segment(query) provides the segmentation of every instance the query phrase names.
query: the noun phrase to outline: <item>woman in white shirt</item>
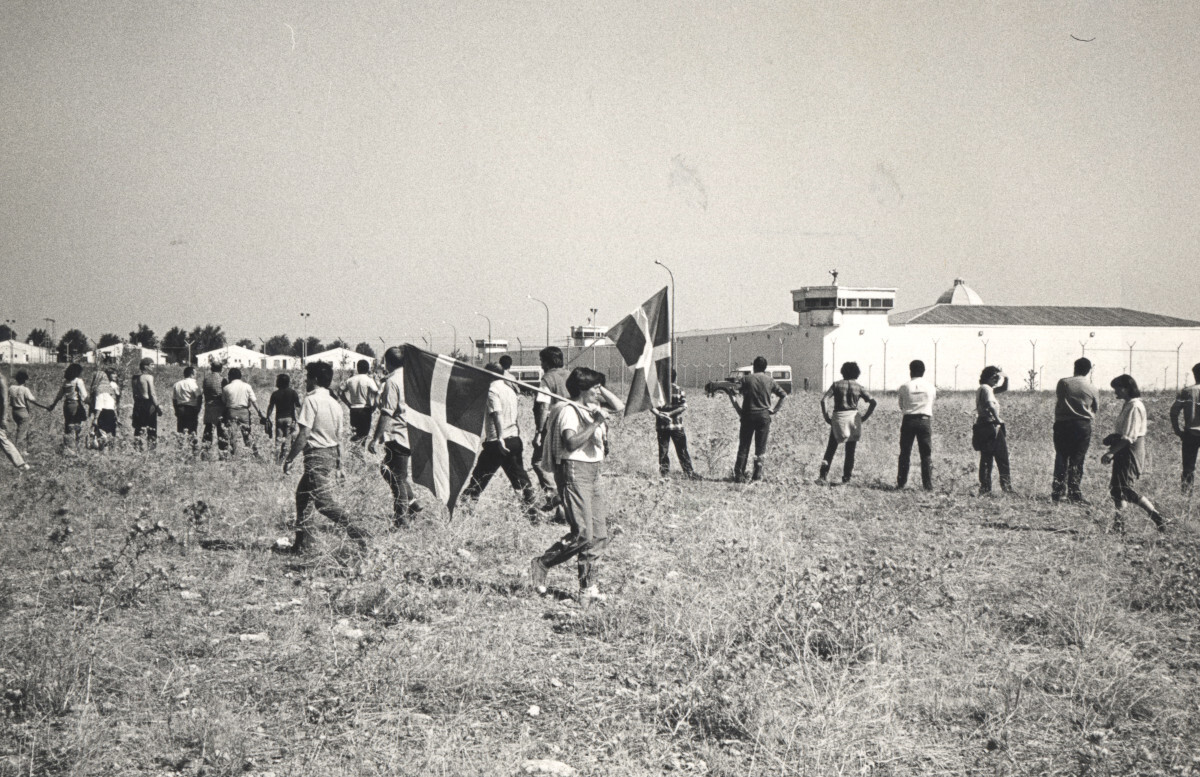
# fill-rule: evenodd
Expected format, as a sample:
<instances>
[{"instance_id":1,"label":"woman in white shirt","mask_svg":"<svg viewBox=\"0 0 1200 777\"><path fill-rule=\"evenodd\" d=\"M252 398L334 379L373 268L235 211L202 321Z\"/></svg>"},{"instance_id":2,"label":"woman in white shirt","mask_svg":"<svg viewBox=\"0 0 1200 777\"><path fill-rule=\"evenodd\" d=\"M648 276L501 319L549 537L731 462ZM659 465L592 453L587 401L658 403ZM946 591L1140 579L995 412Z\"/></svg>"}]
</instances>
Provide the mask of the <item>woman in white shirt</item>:
<instances>
[{"instance_id":1,"label":"woman in white shirt","mask_svg":"<svg viewBox=\"0 0 1200 777\"><path fill-rule=\"evenodd\" d=\"M1110 448L1101 458L1102 463L1112 463L1110 489L1116 512L1111 526L1115 532L1125 532L1121 512L1126 502L1133 503L1145 510L1160 532L1165 530L1167 523L1148 498L1140 495L1134 488L1144 466L1144 441L1147 429L1146 411L1140 396L1140 390L1134 378L1126 373L1113 379L1110 384L1118 399L1125 400L1112 434L1106 437L1103 442Z\"/></svg>"},{"instance_id":2,"label":"woman in white shirt","mask_svg":"<svg viewBox=\"0 0 1200 777\"><path fill-rule=\"evenodd\" d=\"M543 465L553 465L554 477L570 531L542 555L534 558L531 563L532 584L539 593L546 593L547 570L576 556L581 600L602 600L596 581L596 567L599 555L608 544L607 524L600 493L601 470L606 451L607 417L604 408L621 413L625 404L604 386L605 375L582 366L573 370L565 382L572 404L562 403L554 408L546 426L548 433L544 448Z\"/></svg>"},{"instance_id":3,"label":"woman in white shirt","mask_svg":"<svg viewBox=\"0 0 1200 777\"><path fill-rule=\"evenodd\" d=\"M980 495L991 493L993 466L998 471L1001 489L1005 492L1012 492L1008 445L1006 437L1006 429L995 394L1008 390L1009 379L998 366L986 366L981 373L976 394L976 406L977 416L973 429L973 448L981 454L978 471Z\"/></svg>"}]
</instances>

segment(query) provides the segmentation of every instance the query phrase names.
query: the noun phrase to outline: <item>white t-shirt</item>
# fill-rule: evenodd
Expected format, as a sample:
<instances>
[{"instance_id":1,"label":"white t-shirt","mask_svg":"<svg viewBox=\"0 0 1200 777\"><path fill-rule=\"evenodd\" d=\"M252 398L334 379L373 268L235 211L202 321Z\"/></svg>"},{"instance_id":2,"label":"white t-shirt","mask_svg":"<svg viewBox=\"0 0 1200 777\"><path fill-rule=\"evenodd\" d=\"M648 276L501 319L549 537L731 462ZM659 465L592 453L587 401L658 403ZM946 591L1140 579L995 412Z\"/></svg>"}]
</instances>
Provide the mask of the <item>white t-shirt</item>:
<instances>
[{"instance_id":1,"label":"white t-shirt","mask_svg":"<svg viewBox=\"0 0 1200 777\"><path fill-rule=\"evenodd\" d=\"M379 406L381 414L380 422L383 426L384 432L382 439L385 443L390 442L395 443L405 448L409 448L409 440L406 421L404 417L404 381L403 368L398 368L388 375L379 398Z\"/></svg>"},{"instance_id":2,"label":"white t-shirt","mask_svg":"<svg viewBox=\"0 0 1200 777\"><path fill-rule=\"evenodd\" d=\"M502 381L494 381L489 387L488 393L487 408L488 417L485 427L485 441L494 441L498 439L506 439L519 436L519 430L517 421L518 407L517 395L509 385ZM493 413L499 413L501 428L501 437L497 437L492 417Z\"/></svg>"},{"instance_id":3,"label":"white t-shirt","mask_svg":"<svg viewBox=\"0 0 1200 777\"><path fill-rule=\"evenodd\" d=\"M936 389L931 381L922 376L912 379L900 387L898 391L899 405L903 415L923 415L932 416L933 406L936 394Z\"/></svg>"},{"instance_id":4,"label":"white t-shirt","mask_svg":"<svg viewBox=\"0 0 1200 777\"><path fill-rule=\"evenodd\" d=\"M97 413L104 410L115 410L119 388L114 382L101 382L96 387L96 394L94 400L94 408Z\"/></svg>"},{"instance_id":5,"label":"white t-shirt","mask_svg":"<svg viewBox=\"0 0 1200 777\"><path fill-rule=\"evenodd\" d=\"M222 394L225 407L229 409L237 409L248 408L251 402L256 402L257 398L251 386L243 380L239 379L231 382L222 388Z\"/></svg>"},{"instance_id":6,"label":"white t-shirt","mask_svg":"<svg viewBox=\"0 0 1200 777\"><path fill-rule=\"evenodd\" d=\"M309 429L307 447L315 449L329 448L338 445L343 429L343 418L341 406L330 394L328 390L318 386L304 397L297 423L300 427Z\"/></svg>"},{"instance_id":7,"label":"white t-shirt","mask_svg":"<svg viewBox=\"0 0 1200 777\"><path fill-rule=\"evenodd\" d=\"M342 387L342 395L351 408L361 408L373 405L380 390L374 379L369 374L357 374L346 381Z\"/></svg>"},{"instance_id":8,"label":"white t-shirt","mask_svg":"<svg viewBox=\"0 0 1200 777\"><path fill-rule=\"evenodd\" d=\"M568 451L563 446L563 459L584 462L602 462L604 457L604 444L607 428L607 424L601 424L593 433L591 438L582 446L574 451ZM559 423L559 431L568 431L575 433L586 425L581 416L581 412L572 405L563 410ZM600 412L600 405L588 404L588 409L594 412Z\"/></svg>"},{"instance_id":9,"label":"white t-shirt","mask_svg":"<svg viewBox=\"0 0 1200 777\"><path fill-rule=\"evenodd\" d=\"M174 405L200 407L202 400L202 392L198 382L193 378L189 377L181 380L175 383L172 390L172 401Z\"/></svg>"}]
</instances>

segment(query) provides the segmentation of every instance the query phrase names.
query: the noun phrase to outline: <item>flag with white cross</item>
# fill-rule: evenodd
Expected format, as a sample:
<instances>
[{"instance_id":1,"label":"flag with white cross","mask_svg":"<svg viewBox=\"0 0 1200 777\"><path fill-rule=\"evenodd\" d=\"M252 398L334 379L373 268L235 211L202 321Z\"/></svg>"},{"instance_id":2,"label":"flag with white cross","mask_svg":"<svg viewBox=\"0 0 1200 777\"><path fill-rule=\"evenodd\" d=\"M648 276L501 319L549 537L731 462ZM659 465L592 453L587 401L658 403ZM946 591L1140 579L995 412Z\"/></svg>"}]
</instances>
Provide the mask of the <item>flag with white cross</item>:
<instances>
[{"instance_id":1,"label":"flag with white cross","mask_svg":"<svg viewBox=\"0 0 1200 777\"><path fill-rule=\"evenodd\" d=\"M488 388L497 377L444 355L430 353L406 343L403 347L404 363L405 419L408 425L413 481L431 490L452 513L458 496L469 479L482 444L487 411Z\"/></svg>"},{"instance_id":2,"label":"flag with white cross","mask_svg":"<svg viewBox=\"0 0 1200 777\"><path fill-rule=\"evenodd\" d=\"M663 287L660 291L611 328L606 335L615 345L627 365L634 370L625 411L625 416L667 404L671 385L671 335L667 293L669 288Z\"/></svg>"}]
</instances>

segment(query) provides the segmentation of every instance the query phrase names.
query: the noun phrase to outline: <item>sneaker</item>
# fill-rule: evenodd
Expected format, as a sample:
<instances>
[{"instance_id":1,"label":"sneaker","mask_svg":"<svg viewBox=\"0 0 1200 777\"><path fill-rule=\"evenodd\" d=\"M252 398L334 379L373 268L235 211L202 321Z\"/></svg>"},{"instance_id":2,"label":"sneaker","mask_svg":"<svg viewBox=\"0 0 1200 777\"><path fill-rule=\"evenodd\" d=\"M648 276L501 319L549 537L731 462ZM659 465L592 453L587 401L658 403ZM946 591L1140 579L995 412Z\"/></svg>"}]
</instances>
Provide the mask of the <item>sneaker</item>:
<instances>
[{"instance_id":1,"label":"sneaker","mask_svg":"<svg viewBox=\"0 0 1200 777\"><path fill-rule=\"evenodd\" d=\"M531 560L530 569L531 585L537 593L542 595L546 594L548 590L546 585L547 573L547 568L541 561L540 557L535 557Z\"/></svg>"},{"instance_id":2,"label":"sneaker","mask_svg":"<svg viewBox=\"0 0 1200 777\"><path fill-rule=\"evenodd\" d=\"M423 508L415 499L409 503L407 507L407 511L410 516L419 514L419 513L423 512Z\"/></svg>"},{"instance_id":3,"label":"sneaker","mask_svg":"<svg viewBox=\"0 0 1200 777\"><path fill-rule=\"evenodd\" d=\"M592 585L580 590L579 596L581 603L589 603L587 602L601 603L607 601L607 595L600 592L597 585Z\"/></svg>"},{"instance_id":4,"label":"sneaker","mask_svg":"<svg viewBox=\"0 0 1200 777\"><path fill-rule=\"evenodd\" d=\"M1166 533L1169 522L1158 511L1150 513L1150 517L1157 529L1161 533Z\"/></svg>"}]
</instances>

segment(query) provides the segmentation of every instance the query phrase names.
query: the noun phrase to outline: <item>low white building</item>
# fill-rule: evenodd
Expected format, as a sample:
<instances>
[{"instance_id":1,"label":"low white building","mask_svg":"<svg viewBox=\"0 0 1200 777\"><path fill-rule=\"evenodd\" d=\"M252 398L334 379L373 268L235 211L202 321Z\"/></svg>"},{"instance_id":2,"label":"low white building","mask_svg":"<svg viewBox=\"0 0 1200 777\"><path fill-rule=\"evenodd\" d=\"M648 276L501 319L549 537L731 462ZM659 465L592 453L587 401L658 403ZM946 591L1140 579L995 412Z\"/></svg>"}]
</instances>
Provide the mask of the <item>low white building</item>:
<instances>
[{"instance_id":1,"label":"low white building","mask_svg":"<svg viewBox=\"0 0 1200 777\"><path fill-rule=\"evenodd\" d=\"M236 345L231 345L200 354L195 357L198 366L208 367L215 363L220 363L227 367L236 367L240 369L254 368L276 370L292 370L298 368L300 360L295 357L284 355L267 355L255 350Z\"/></svg>"},{"instance_id":2,"label":"low white building","mask_svg":"<svg viewBox=\"0 0 1200 777\"><path fill-rule=\"evenodd\" d=\"M1052 389L1060 377L1071 375L1074 359L1086 355L1094 364L1093 382L1104 390L1115 375L1130 373L1144 390L1174 390L1190 383L1190 367L1200 360L1200 322L1122 308L1055 306L988 305L959 278L934 304L903 312L892 312L896 289L875 287L809 286L791 292L800 327L787 354L797 388L823 389L839 377L841 363L856 360L862 372L859 381L870 388L893 390L908 379L908 363L916 358L925 362L928 376L941 388L965 390L977 386L979 373L985 365L1001 366L1011 378L1011 388Z\"/></svg>"},{"instance_id":3,"label":"low white building","mask_svg":"<svg viewBox=\"0 0 1200 777\"><path fill-rule=\"evenodd\" d=\"M55 360L53 353L48 349L13 339L0 342L0 363L25 364L34 364L49 363Z\"/></svg>"},{"instance_id":4,"label":"low white building","mask_svg":"<svg viewBox=\"0 0 1200 777\"><path fill-rule=\"evenodd\" d=\"M325 362L330 364L336 369L350 371L356 370L358 362L365 359L373 367L375 362L375 358L344 348L338 347L315 354L311 354L305 359L305 363L316 362Z\"/></svg>"},{"instance_id":5,"label":"low white building","mask_svg":"<svg viewBox=\"0 0 1200 777\"><path fill-rule=\"evenodd\" d=\"M87 352L85 359L89 363L99 363L120 361L128 356L138 361L144 358L153 358L155 365L167 364L166 354L160 350L147 348L136 344L122 343L117 343Z\"/></svg>"}]
</instances>

